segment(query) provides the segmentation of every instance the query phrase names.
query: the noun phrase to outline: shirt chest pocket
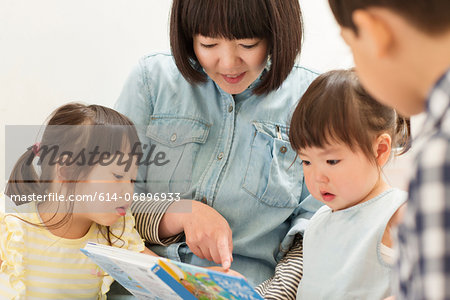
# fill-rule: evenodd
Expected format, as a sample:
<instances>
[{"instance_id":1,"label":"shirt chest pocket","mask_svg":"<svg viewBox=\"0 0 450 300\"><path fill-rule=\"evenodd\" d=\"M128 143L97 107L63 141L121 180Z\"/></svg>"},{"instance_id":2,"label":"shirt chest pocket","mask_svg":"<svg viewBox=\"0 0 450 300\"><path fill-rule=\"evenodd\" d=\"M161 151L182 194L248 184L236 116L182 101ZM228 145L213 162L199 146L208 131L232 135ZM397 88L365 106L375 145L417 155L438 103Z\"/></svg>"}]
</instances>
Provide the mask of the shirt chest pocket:
<instances>
[{"instance_id":1,"label":"shirt chest pocket","mask_svg":"<svg viewBox=\"0 0 450 300\"><path fill-rule=\"evenodd\" d=\"M268 123L258 122L253 122L254 129L254 133L249 161L247 166L242 188L259 201L274 207L293 208L298 206L300 197L302 191L303 173L299 158L296 159L297 153L292 149L288 140L287 127Z\"/></svg>"},{"instance_id":2,"label":"shirt chest pocket","mask_svg":"<svg viewBox=\"0 0 450 300\"><path fill-rule=\"evenodd\" d=\"M147 190L153 193L165 193L169 192L182 194L189 190L192 184L192 172L197 154L200 146L206 142L210 128L210 124L200 119L190 117L159 115L153 115L150 119L150 123L147 129L146 134L150 141L150 150L158 164L153 163L148 166L147 173Z\"/></svg>"}]
</instances>

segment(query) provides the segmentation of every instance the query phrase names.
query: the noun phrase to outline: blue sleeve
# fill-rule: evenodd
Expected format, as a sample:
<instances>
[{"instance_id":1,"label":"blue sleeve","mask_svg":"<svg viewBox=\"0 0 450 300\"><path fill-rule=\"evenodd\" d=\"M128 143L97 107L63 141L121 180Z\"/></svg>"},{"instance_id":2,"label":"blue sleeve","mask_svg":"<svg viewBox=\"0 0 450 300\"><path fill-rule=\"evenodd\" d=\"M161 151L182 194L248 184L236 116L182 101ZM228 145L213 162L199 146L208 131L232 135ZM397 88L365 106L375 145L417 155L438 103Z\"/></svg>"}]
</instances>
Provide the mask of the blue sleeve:
<instances>
[{"instance_id":1,"label":"blue sleeve","mask_svg":"<svg viewBox=\"0 0 450 300\"><path fill-rule=\"evenodd\" d=\"M302 199L299 205L290 217L291 221L291 225L289 230L286 235L282 241L280 246L281 254L287 253L293 242L295 235L299 233L303 234L309 222L309 220L322 205L323 207L323 203L315 199L309 192L303 178L302 193Z\"/></svg>"}]
</instances>

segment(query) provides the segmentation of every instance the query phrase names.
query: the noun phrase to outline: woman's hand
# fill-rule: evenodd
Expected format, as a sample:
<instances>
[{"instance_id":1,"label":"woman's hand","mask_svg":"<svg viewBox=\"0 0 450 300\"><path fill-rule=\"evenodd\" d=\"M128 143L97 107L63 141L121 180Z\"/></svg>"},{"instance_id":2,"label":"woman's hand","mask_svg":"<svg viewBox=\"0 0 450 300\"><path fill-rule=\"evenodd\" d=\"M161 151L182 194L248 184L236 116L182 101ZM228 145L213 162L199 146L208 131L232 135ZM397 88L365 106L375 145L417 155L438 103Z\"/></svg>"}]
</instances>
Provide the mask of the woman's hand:
<instances>
[{"instance_id":1,"label":"woman's hand","mask_svg":"<svg viewBox=\"0 0 450 300\"><path fill-rule=\"evenodd\" d=\"M232 232L227 221L214 209L207 205L197 201L192 201L192 212L181 216L181 220L180 220L184 230L187 244L193 253L199 257L209 260L222 265L225 270L229 270L232 260L232 252L233 248L232 241Z\"/></svg>"},{"instance_id":2,"label":"woman's hand","mask_svg":"<svg viewBox=\"0 0 450 300\"><path fill-rule=\"evenodd\" d=\"M230 269L226 270L224 268L217 266L213 266L211 267L206 267L206 269L208 269L224 273L228 275L230 275L238 277L245 279L246 279L245 276L244 276L238 272Z\"/></svg>"},{"instance_id":3,"label":"woman's hand","mask_svg":"<svg viewBox=\"0 0 450 300\"><path fill-rule=\"evenodd\" d=\"M172 204L166 212L159 225L159 234L160 238L169 237L184 231L186 239L186 243L194 254L201 258L210 260L222 265L225 270L229 270L232 260L232 252L233 248L232 241L232 233L228 223L216 210L209 206L200 202L193 200L182 200Z\"/></svg>"}]
</instances>

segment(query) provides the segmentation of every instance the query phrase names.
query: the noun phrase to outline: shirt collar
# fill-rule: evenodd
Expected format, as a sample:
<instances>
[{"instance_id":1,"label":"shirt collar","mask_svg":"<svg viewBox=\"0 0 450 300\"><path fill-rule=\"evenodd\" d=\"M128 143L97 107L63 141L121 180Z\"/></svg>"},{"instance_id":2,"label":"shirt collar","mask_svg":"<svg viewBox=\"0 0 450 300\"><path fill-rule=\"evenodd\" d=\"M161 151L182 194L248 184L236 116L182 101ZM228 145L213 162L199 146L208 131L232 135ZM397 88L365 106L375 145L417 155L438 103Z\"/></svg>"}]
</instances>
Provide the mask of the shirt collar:
<instances>
[{"instance_id":1,"label":"shirt collar","mask_svg":"<svg viewBox=\"0 0 450 300\"><path fill-rule=\"evenodd\" d=\"M266 66L256 80L252 83L251 83L249 87L241 93L234 96L235 101L239 101L244 100L248 98L254 94L253 91L254 88L258 86L261 82L263 77L268 71L269 69L267 64Z\"/></svg>"}]
</instances>

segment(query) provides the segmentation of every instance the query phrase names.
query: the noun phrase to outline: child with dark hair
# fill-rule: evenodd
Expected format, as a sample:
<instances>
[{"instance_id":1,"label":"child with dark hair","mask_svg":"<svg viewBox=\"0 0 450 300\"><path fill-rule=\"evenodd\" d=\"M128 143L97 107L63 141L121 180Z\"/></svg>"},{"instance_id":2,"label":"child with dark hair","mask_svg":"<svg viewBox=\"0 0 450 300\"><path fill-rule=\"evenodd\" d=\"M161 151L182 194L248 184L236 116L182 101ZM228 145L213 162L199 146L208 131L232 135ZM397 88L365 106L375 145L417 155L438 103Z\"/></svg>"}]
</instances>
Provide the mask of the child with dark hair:
<instances>
[{"instance_id":1,"label":"child with dark hair","mask_svg":"<svg viewBox=\"0 0 450 300\"><path fill-rule=\"evenodd\" d=\"M390 232L397 223L407 196L405 192L389 186L382 173L382 168L391 156L391 148L402 153L407 150L409 135L408 123L392 109L378 103L367 94L360 85L355 73L350 70L337 70L322 74L312 83L303 96L293 114L290 127L289 137L292 145L302 162L306 185L312 196L325 204L311 219L303 237L303 270L299 241L277 267L275 277L264 284L260 290L266 299L295 299L296 285L300 280L296 299L379 299L391 295L390 282L393 258Z\"/></svg>"},{"instance_id":2,"label":"child with dark hair","mask_svg":"<svg viewBox=\"0 0 450 300\"><path fill-rule=\"evenodd\" d=\"M415 142L417 153L409 187L408 208L398 230L399 258L396 269L396 294L399 299L450 299L450 202L450 26L450 0L329 0L329 4L341 28L341 35L350 47L354 55L356 70L365 88L381 103L393 107L406 117L426 111L426 120Z\"/></svg>"},{"instance_id":3,"label":"child with dark hair","mask_svg":"<svg viewBox=\"0 0 450 300\"><path fill-rule=\"evenodd\" d=\"M70 299L75 298L104 299L113 279L102 271L80 251L89 241L151 254L134 228L135 221L128 209L131 203L134 182L137 173L136 154L141 150L135 127L127 117L109 108L97 105L87 105L72 103L56 109L44 129L42 139L27 150L15 164L6 187L5 195L1 195L0 228L0 299Z\"/></svg>"}]
</instances>

